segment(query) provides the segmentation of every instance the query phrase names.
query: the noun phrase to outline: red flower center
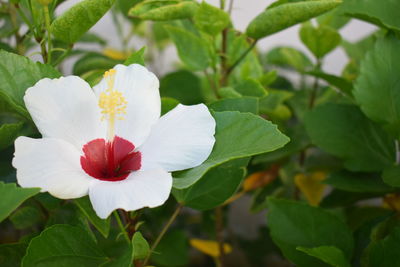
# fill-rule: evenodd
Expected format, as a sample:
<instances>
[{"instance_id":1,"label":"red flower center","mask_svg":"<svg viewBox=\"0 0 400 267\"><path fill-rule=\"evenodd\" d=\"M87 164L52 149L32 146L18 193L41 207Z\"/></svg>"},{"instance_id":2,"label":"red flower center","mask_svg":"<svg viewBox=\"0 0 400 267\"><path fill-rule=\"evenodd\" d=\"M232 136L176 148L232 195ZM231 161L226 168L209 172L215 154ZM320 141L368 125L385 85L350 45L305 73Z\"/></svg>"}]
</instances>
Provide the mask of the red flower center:
<instances>
[{"instance_id":1,"label":"red flower center","mask_svg":"<svg viewBox=\"0 0 400 267\"><path fill-rule=\"evenodd\" d=\"M115 136L112 142L101 139L96 139L89 142L83 146L84 155L79 159L83 170L89 175L97 179L107 181L120 181L125 179L133 171L138 171L141 167L141 152L134 152L135 146L130 142L120 137Z\"/></svg>"}]
</instances>

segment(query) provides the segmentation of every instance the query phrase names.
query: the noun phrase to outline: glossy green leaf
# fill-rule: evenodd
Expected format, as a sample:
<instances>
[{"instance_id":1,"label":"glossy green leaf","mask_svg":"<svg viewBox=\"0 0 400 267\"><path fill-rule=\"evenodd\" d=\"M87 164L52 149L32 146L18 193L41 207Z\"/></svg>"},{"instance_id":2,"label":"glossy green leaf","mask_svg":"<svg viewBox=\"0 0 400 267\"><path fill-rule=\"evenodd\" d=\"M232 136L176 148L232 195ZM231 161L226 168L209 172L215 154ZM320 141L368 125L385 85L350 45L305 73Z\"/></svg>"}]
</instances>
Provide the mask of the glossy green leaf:
<instances>
[{"instance_id":1,"label":"glossy green leaf","mask_svg":"<svg viewBox=\"0 0 400 267\"><path fill-rule=\"evenodd\" d=\"M248 157L243 159L233 160L216 167L207 172L200 180L190 187L180 190L174 188L173 193L178 202L182 203L185 206L198 210L208 210L216 207L222 204L232 196L238 189L246 173L246 167L249 161Z\"/></svg>"},{"instance_id":2,"label":"glossy green leaf","mask_svg":"<svg viewBox=\"0 0 400 267\"><path fill-rule=\"evenodd\" d=\"M66 11L60 16L53 21L51 25L51 31L55 38L62 41L66 43L72 44L76 42L95 24L99 21L112 6L116 0L84 0L79 2Z\"/></svg>"},{"instance_id":3,"label":"glossy green leaf","mask_svg":"<svg viewBox=\"0 0 400 267\"><path fill-rule=\"evenodd\" d=\"M216 135L215 133L216 142L212 152L208 159L202 164L189 170L180 172L174 175L174 187L180 189L188 187L198 181L208 170L225 162L232 160L251 156L275 150L285 145L289 140L286 136L281 133L274 124L255 115L248 113L244 113L225 111L227 112L215 112L213 115L216 121Z\"/></svg>"},{"instance_id":4,"label":"glossy green leaf","mask_svg":"<svg viewBox=\"0 0 400 267\"><path fill-rule=\"evenodd\" d=\"M310 59L302 52L294 48L290 47L276 47L271 50L266 54L265 58L268 64L271 64L283 67L288 67L296 70L302 72L308 69L311 69L313 65Z\"/></svg>"},{"instance_id":5,"label":"glossy green leaf","mask_svg":"<svg viewBox=\"0 0 400 267\"><path fill-rule=\"evenodd\" d=\"M210 109L211 109L215 111L230 111L249 112L254 114L258 114L258 99L254 97L240 97L236 98L231 98L223 99L213 102L208 105Z\"/></svg>"},{"instance_id":6,"label":"glossy green leaf","mask_svg":"<svg viewBox=\"0 0 400 267\"><path fill-rule=\"evenodd\" d=\"M108 260L104 253L100 251L96 244L87 232L76 226L64 225L55 225L46 229L38 236L32 239L29 245L25 256L22 261L22 267L39 266L53 267L62 266L98 266L104 263Z\"/></svg>"},{"instance_id":7,"label":"glossy green leaf","mask_svg":"<svg viewBox=\"0 0 400 267\"><path fill-rule=\"evenodd\" d=\"M195 13L198 8L198 4L193 1L167 0L148 0L140 3L136 5L130 9L128 15L132 17L141 19L146 20L161 21L183 19L187 18L191 18Z\"/></svg>"},{"instance_id":8,"label":"glossy green leaf","mask_svg":"<svg viewBox=\"0 0 400 267\"><path fill-rule=\"evenodd\" d=\"M297 249L311 256L321 260L331 266L336 267L349 267L351 266L348 260L342 251L336 247L332 246L321 246L319 247L310 248L304 247L298 247Z\"/></svg>"},{"instance_id":9,"label":"glossy green leaf","mask_svg":"<svg viewBox=\"0 0 400 267\"><path fill-rule=\"evenodd\" d=\"M390 133L394 134L397 138L400 137L400 84L398 81L398 75L400 71L400 53L399 55L400 40L391 35L385 38L378 40L375 46L367 55L361 64L360 73L356 81L353 94L356 100L359 104L363 112L370 118L375 121L382 123Z\"/></svg>"},{"instance_id":10,"label":"glossy green leaf","mask_svg":"<svg viewBox=\"0 0 400 267\"><path fill-rule=\"evenodd\" d=\"M364 173L353 173L345 171L341 171L339 172L335 172L329 175L327 179L323 182L330 185L336 188L344 191L353 192L381 193L387 193L393 191L393 188L383 183L378 174L374 174Z\"/></svg>"},{"instance_id":11,"label":"glossy green leaf","mask_svg":"<svg viewBox=\"0 0 400 267\"><path fill-rule=\"evenodd\" d=\"M169 34L176 46L179 56L183 63L187 65L190 69L195 70L202 70L206 69L209 65L211 61L208 48L208 45L205 40L198 36L193 33L178 27L170 26L165 26L165 28Z\"/></svg>"},{"instance_id":12,"label":"glossy green leaf","mask_svg":"<svg viewBox=\"0 0 400 267\"><path fill-rule=\"evenodd\" d=\"M338 30L342 28L350 22L351 18L343 14L343 13L340 8L336 8L316 18L319 25L324 25L332 27Z\"/></svg>"},{"instance_id":13,"label":"glossy green leaf","mask_svg":"<svg viewBox=\"0 0 400 267\"><path fill-rule=\"evenodd\" d=\"M400 227L397 227L387 236L383 239L376 241L372 242L368 250L369 253L368 258L368 266L375 267L385 267L400 266L400 259L398 255L398 251L400 250Z\"/></svg>"},{"instance_id":14,"label":"glossy green leaf","mask_svg":"<svg viewBox=\"0 0 400 267\"><path fill-rule=\"evenodd\" d=\"M11 145L14 141L20 134L19 134L24 124L23 122L18 122L20 123L12 123L2 124L0 127L0 150L5 148Z\"/></svg>"},{"instance_id":15,"label":"glossy green leaf","mask_svg":"<svg viewBox=\"0 0 400 267\"><path fill-rule=\"evenodd\" d=\"M400 2L396 0L385 0L384 5L382 2L374 0L346 0L340 8L342 12L353 17L372 23L378 26L400 31L400 19L398 15L398 11L400 8Z\"/></svg>"},{"instance_id":16,"label":"glossy green leaf","mask_svg":"<svg viewBox=\"0 0 400 267\"><path fill-rule=\"evenodd\" d=\"M41 79L46 77L51 78L56 78L60 76L59 72L50 66L32 61L25 57L4 51L0 51L0 98L2 98L16 109L19 113L29 117L29 115L25 109L25 105L23 99L26 89L32 86Z\"/></svg>"},{"instance_id":17,"label":"glossy green leaf","mask_svg":"<svg viewBox=\"0 0 400 267\"><path fill-rule=\"evenodd\" d=\"M130 55L124 62L124 65L137 64L141 64L139 65L145 66L144 57L144 55L146 48L145 46Z\"/></svg>"},{"instance_id":18,"label":"glossy green leaf","mask_svg":"<svg viewBox=\"0 0 400 267\"><path fill-rule=\"evenodd\" d=\"M73 74L76 75L83 76L81 75L86 74L91 71L99 71L102 73L114 67L116 64L121 63L120 61L112 59L101 54L92 52L94 53L89 53L85 55L76 61L73 67ZM85 76L82 77L86 78Z\"/></svg>"},{"instance_id":19,"label":"glossy green leaf","mask_svg":"<svg viewBox=\"0 0 400 267\"><path fill-rule=\"evenodd\" d=\"M160 79L160 95L163 97L168 97L173 98L177 100L181 103L187 105L199 104L203 102L203 95L201 87L201 82L198 76L193 73L186 70L179 70L175 72L169 73Z\"/></svg>"},{"instance_id":20,"label":"glossy green leaf","mask_svg":"<svg viewBox=\"0 0 400 267\"><path fill-rule=\"evenodd\" d=\"M254 79L250 78L249 78L240 82L234 87L237 92L244 96L261 97L267 96L267 92L260 82Z\"/></svg>"},{"instance_id":21,"label":"glossy green leaf","mask_svg":"<svg viewBox=\"0 0 400 267\"><path fill-rule=\"evenodd\" d=\"M228 87L230 86L226 87L218 88L217 93L218 91L218 95L222 98L238 98L242 97L242 95L236 91L233 87Z\"/></svg>"},{"instance_id":22,"label":"glossy green leaf","mask_svg":"<svg viewBox=\"0 0 400 267\"><path fill-rule=\"evenodd\" d=\"M382 174L382 178L384 182L388 185L395 187L400 187L400 166L398 165L395 165L385 168Z\"/></svg>"},{"instance_id":23,"label":"glossy green leaf","mask_svg":"<svg viewBox=\"0 0 400 267\"><path fill-rule=\"evenodd\" d=\"M304 23L300 29L300 32L299 32L301 40L314 55L314 56L318 58L322 58L326 55L332 51L339 45L341 41L341 37L339 33L335 29L325 25L319 25L318 27L314 27L310 22L308 23Z\"/></svg>"},{"instance_id":24,"label":"glossy green leaf","mask_svg":"<svg viewBox=\"0 0 400 267\"><path fill-rule=\"evenodd\" d=\"M395 151L393 140L376 124L367 119L357 107L349 105L335 104L326 104L317 107L307 114L305 120L306 129L310 136L312 142L327 152L340 158L344 161L344 166L351 171L380 171L386 166L390 166L394 160Z\"/></svg>"},{"instance_id":25,"label":"glossy green leaf","mask_svg":"<svg viewBox=\"0 0 400 267\"><path fill-rule=\"evenodd\" d=\"M106 219L102 219L97 216L88 197L81 197L83 198L75 199L74 202L78 207L80 210L87 218L105 238L107 238L110 228L110 216Z\"/></svg>"},{"instance_id":26,"label":"glossy green leaf","mask_svg":"<svg viewBox=\"0 0 400 267\"><path fill-rule=\"evenodd\" d=\"M255 39L259 39L270 35L290 27L296 24L303 22L320 15L338 6L342 2L337 0L317 0L313 1L306 1L284 4L268 9L264 11L251 21L246 30L247 35Z\"/></svg>"},{"instance_id":27,"label":"glossy green leaf","mask_svg":"<svg viewBox=\"0 0 400 267\"><path fill-rule=\"evenodd\" d=\"M268 215L268 225L270 229L272 238L281 250L284 256L300 267L305 267L310 266L317 267L326 265L320 261L297 250L296 247L307 247L334 246L343 251L347 260L351 257L353 248L353 239L351 231L348 228L340 219L331 213L323 209L310 206L302 203L281 199L269 198L268 203L269 210Z\"/></svg>"},{"instance_id":28,"label":"glossy green leaf","mask_svg":"<svg viewBox=\"0 0 400 267\"><path fill-rule=\"evenodd\" d=\"M150 251L150 248L148 243L141 233L140 232L136 232L133 236L131 241L133 250L134 258L135 260L142 259L146 258Z\"/></svg>"},{"instance_id":29,"label":"glossy green leaf","mask_svg":"<svg viewBox=\"0 0 400 267\"><path fill-rule=\"evenodd\" d=\"M229 25L230 21L229 15L221 9L207 3L207 2L203 1L200 5L195 14L193 18L195 24L197 28L204 32L214 36L221 32L225 28Z\"/></svg>"},{"instance_id":30,"label":"glossy green leaf","mask_svg":"<svg viewBox=\"0 0 400 267\"><path fill-rule=\"evenodd\" d=\"M9 216L12 211L13 211L26 200L31 197L37 194L41 190L38 188L21 188L12 183L6 183L0 182L0 193L2 201L0 203L0 222Z\"/></svg>"}]
</instances>

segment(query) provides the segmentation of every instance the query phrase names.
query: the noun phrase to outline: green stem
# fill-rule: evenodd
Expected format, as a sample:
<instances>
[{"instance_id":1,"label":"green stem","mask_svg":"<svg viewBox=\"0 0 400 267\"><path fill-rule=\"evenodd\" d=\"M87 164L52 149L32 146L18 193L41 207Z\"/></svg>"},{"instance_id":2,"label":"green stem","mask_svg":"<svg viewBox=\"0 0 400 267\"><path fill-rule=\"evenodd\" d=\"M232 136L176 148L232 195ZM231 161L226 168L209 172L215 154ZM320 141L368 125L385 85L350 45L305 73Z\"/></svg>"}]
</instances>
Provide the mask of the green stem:
<instances>
[{"instance_id":1,"label":"green stem","mask_svg":"<svg viewBox=\"0 0 400 267\"><path fill-rule=\"evenodd\" d=\"M319 87L319 78L317 77L315 77L313 88L309 101L309 109L312 109L314 106L315 102ZM317 63L314 70L319 71L321 68L322 63L320 59L317 59Z\"/></svg>"},{"instance_id":2,"label":"green stem","mask_svg":"<svg viewBox=\"0 0 400 267\"><path fill-rule=\"evenodd\" d=\"M235 67L240 64L243 59L248 55L256 45L258 40L255 40L241 56L228 68L226 76L227 75L228 75L233 71Z\"/></svg>"},{"instance_id":3,"label":"green stem","mask_svg":"<svg viewBox=\"0 0 400 267\"><path fill-rule=\"evenodd\" d=\"M52 66L56 66L60 64L68 55L71 51L72 47L72 44L68 49L64 49L64 53L55 60L56 61L52 63ZM55 48L57 49L53 49L52 51L60 51L59 48Z\"/></svg>"},{"instance_id":4,"label":"green stem","mask_svg":"<svg viewBox=\"0 0 400 267\"><path fill-rule=\"evenodd\" d=\"M115 217L122 234L123 234L125 238L129 245L131 242L131 241L122 222L118 212L116 209L113 213Z\"/></svg>"},{"instance_id":5,"label":"green stem","mask_svg":"<svg viewBox=\"0 0 400 267\"><path fill-rule=\"evenodd\" d=\"M50 15L48 5L45 5L44 8L45 23L47 34L47 46L48 56L47 60L50 64L51 62L52 49L51 36L50 17Z\"/></svg>"},{"instance_id":6,"label":"green stem","mask_svg":"<svg viewBox=\"0 0 400 267\"><path fill-rule=\"evenodd\" d=\"M172 224L175 220L177 216L181 210L183 206L180 204L179 203L176 209L160 233L157 237L154 243L153 243L149 252L143 263L143 266L147 266L147 264L151 256L155 249L158 245L161 240Z\"/></svg>"}]
</instances>

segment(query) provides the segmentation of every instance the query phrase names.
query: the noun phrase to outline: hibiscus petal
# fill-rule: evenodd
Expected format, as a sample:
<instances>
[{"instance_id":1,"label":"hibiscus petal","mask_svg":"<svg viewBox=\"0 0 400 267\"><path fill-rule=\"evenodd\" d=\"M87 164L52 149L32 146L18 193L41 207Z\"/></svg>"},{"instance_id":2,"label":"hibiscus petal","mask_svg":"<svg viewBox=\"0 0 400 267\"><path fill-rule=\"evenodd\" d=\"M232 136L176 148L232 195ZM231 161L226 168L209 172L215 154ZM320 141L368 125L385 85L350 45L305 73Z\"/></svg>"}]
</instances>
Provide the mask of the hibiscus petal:
<instances>
[{"instance_id":1,"label":"hibiscus petal","mask_svg":"<svg viewBox=\"0 0 400 267\"><path fill-rule=\"evenodd\" d=\"M122 93L127 103L126 114L123 115L124 119L116 121L115 128L116 135L133 142L135 146L141 145L150 132L150 127L156 123L160 116L161 105L159 91L159 82L156 76L141 65L135 64L129 66L119 65L115 66L116 73L115 76L114 89ZM107 89L107 82L103 79L99 84L94 87L94 90L97 96L98 96Z\"/></svg>"},{"instance_id":2,"label":"hibiscus petal","mask_svg":"<svg viewBox=\"0 0 400 267\"><path fill-rule=\"evenodd\" d=\"M49 137L62 139L73 144L80 150L84 144L91 140L104 137L106 133L104 124L100 123L101 116L97 99L90 87L85 81L75 76L69 76L56 79L50 79L46 78L41 80L32 87L27 90L24 99L27 108L40 132L42 133L43 137Z\"/></svg>"},{"instance_id":3,"label":"hibiscus petal","mask_svg":"<svg viewBox=\"0 0 400 267\"><path fill-rule=\"evenodd\" d=\"M152 129L151 133L143 145L138 149L142 154L142 170L148 170L160 167L167 171L174 171L181 170L197 166L207 159L211 152L215 141L214 135L216 126L215 121L205 105L201 104L192 106L179 105L175 108L160 118L156 125Z\"/></svg>"},{"instance_id":4,"label":"hibiscus petal","mask_svg":"<svg viewBox=\"0 0 400 267\"><path fill-rule=\"evenodd\" d=\"M161 205L168 199L172 185L172 179L171 174L161 170L154 170L150 171L139 171L131 173L127 179L121 181L113 182L97 180L89 187L89 196L94 209L100 218L107 218L113 210L120 208L127 211L131 211L147 207L153 208Z\"/></svg>"},{"instance_id":5,"label":"hibiscus petal","mask_svg":"<svg viewBox=\"0 0 400 267\"><path fill-rule=\"evenodd\" d=\"M13 166L17 169L17 182L23 187L40 187L43 193L47 191L52 195L58 198L65 199L69 199L78 198L87 195L90 182L95 179L87 176L83 171L80 164L80 153L73 145L63 140L51 138L35 139L24 137L19 137L15 142L15 151L14 158L12 162Z\"/></svg>"}]
</instances>

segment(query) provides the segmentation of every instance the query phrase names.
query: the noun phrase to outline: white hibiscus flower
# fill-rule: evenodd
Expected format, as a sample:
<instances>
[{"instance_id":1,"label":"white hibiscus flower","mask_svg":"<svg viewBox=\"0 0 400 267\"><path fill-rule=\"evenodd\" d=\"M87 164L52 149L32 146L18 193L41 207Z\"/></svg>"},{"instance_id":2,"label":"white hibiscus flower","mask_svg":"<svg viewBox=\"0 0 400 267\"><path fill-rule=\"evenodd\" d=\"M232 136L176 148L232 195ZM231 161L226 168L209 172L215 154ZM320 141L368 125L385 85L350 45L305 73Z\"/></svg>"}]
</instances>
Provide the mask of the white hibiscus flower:
<instances>
[{"instance_id":1,"label":"white hibiscus flower","mask_svg":"<svg viewBox=\"0 0 400 267\"><path fill-rule=\"evenodd\" d=\"M20 137L15 141L15 153L12 165L17 169L17 181L23 187L38 187L56 197L64 199L73 199L88 195L95 210L99 217L106 218L114 210L120 208L129 211L162 205L168 198L172 187L172 178L170 172L195 167L207 159L214 145L215 121L204 104L191 106L179 105L160 118L161 107L159 92L159 82L155 75L142 66L135 64L128 66L119 65L106 73L102 81L92 89L84 80L74 75L57 79L43 79L27 90L24 99L26 106L43 138L39 139Z\"/></svg>"}]
</instances>

